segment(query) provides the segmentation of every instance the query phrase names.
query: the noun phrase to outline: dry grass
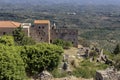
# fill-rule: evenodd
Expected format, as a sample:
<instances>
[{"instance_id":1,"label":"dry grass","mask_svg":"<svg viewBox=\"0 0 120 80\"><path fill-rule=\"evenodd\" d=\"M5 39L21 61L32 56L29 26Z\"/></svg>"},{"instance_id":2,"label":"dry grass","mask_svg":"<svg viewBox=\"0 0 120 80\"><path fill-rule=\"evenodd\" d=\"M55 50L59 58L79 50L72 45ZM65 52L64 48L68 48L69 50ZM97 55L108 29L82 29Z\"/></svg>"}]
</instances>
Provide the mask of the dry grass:
<instances>
[{"instance_id":1,"label":"dry grass","mask_svg":"<svg viewBox=\"0 0 120 80\"><path fill-rule=\"evenodd\" d=\"M64 54L67 54L72 56L76 55L76 54L78 50L78 48L72 47L72 48L65 50L64 49Z\"/></svg>"},{"instance_id":2,"label":"dry grass","mask_svg":"<svg viewBox=\"0 0 120 80\"><path fill-rule=\"evenodd\" d=\"M89 79L77 78L72 76L72 77L59 78L55 78L51 80L92 80L94 79Z\"/></svg>"}]
</instances>

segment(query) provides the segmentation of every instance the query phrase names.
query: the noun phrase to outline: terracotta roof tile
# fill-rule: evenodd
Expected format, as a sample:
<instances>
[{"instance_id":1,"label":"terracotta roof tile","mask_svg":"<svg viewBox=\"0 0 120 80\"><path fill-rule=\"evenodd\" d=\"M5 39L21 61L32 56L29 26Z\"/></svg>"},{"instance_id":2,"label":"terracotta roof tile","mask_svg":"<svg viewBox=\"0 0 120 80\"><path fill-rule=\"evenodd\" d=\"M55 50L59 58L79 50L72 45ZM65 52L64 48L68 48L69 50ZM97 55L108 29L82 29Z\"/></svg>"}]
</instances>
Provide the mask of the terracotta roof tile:
<instances>
[{"instance_id":1,"label":"terracotta roof tile","mask_svg":"<svg viewBox=\"0 0 120 80\"><path fill-rule=\"evenodd\" d=\"M50 21L48 20L36 20L35 19L34 24L50 24Z\"/></svg>"},{"instance_id":2,"label":"terracotta roof tile","mask_svg":"<svg viewBox=\"0 0 120 80\"><path fill-rule=\"evenodd\" d=\"M0 28L16 28L20 26L21 24L22 23L11 21L0 21Z\"/></svg>"}]
</instances>

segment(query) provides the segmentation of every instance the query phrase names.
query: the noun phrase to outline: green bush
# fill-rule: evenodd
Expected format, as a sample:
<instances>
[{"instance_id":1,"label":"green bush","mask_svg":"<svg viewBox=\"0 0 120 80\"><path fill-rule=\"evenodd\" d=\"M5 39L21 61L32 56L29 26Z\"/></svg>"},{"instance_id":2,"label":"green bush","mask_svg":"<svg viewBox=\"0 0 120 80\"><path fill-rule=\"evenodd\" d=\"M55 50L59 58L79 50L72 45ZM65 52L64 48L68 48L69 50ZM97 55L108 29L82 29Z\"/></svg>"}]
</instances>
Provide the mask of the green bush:
<instances>
[{"instance_id":1,"label":"green bush","mask_svg":"<svg viewBox=\"0 0 120 80\"><path fill-rule=\"evenodd\" d=\"M17 50L15 47L5 46L1 44L0 45L0 80L26 80L26 76L24 63Z\"/></svg>"},{"instance_id":2,"label":"green bush","mask_svg":"<svg viewBox=\"0 0 120 80\"><path fill-rule=\"evenodd\" d=\"M31 37L27 37L25 36L21 42L21 45L35 45L36 43Z\"/></svg>"},{"instance_id":3,"label":"green bush","mask_svg":"<svg viewBox=\"0 0 120 80\"><path fill-rule=\"evenodd\" d=\"M63 47L65 49L67 49L73 46L73 45L70 41L66 41L59 39L57 39L53 41L53 44Z\"/></svg>"},{"instance_id":4,"label":"green bush","mask_svg":"<svg viewBox=\"0 0 120 80\"><path fill-rule=\"evenodd\" d=\"M14 45L14 40L12 36L1 36L0 39L0 43L5 45L10 46Z\"/></svg>"},{"instance_id":5,"label":"green bush","mask_svg":"<svg viewBox=\"0 0 120 80\"><path fill-rule=\"evenodd\" d=\"M31 74L37 74L44 70L44 69L47 70L51 71L52 70L57 67L60 61L61 56L63 52L63 49L61 47L54 45L45 43L41 43L36 45L30 46L25 46L23 50L21 52L21 56L26 64L26 71Z\"/></svg>"}]
</instances>

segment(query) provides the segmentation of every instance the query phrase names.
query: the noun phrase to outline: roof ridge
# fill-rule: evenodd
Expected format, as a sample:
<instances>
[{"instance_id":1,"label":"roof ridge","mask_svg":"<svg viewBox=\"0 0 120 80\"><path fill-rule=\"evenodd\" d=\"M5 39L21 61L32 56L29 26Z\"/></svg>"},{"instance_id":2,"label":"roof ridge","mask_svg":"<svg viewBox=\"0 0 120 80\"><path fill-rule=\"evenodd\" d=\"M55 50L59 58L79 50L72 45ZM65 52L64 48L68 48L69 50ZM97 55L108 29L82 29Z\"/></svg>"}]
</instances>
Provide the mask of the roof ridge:
<instances>
[{"instance_id":1,"label":"roof ridge","mask_svg":"<svg viewBox=\"0 0 120 80\"><path fill-rule=\"evenodd\" d=\"M17 25L13 23L18 23L14 21L10 21L13 25L17 27Z\"/></svg>"}]
</instances>

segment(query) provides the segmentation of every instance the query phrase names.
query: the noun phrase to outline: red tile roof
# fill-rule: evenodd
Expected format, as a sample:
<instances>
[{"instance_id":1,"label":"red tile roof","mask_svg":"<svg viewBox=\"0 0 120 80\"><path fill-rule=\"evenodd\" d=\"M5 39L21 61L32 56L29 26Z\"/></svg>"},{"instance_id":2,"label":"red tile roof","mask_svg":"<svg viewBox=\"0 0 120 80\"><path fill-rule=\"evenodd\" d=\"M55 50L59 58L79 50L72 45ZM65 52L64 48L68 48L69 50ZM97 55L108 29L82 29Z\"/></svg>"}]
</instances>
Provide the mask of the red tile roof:
<instances>
[{"instance_id":1,"label":"red tile roof","mask_svg":"<svg viewBox=\"0 0 120 80\"><path fill-rule=\"evenodd\" d=\"M35 19L34 24L50 24L50 21L48 20L36 20Z\"/></svg>"},{"instance_id":2,"label":"red tile roof","mask_svg":"<svg viewBox=\"0 0 120 80\"><path fill-rule=\"evenodd\" d=\"M0 21L0 28L16 28L20 26L21 24L22 23L11 21Z\"/></svg>"}]
</instances>

